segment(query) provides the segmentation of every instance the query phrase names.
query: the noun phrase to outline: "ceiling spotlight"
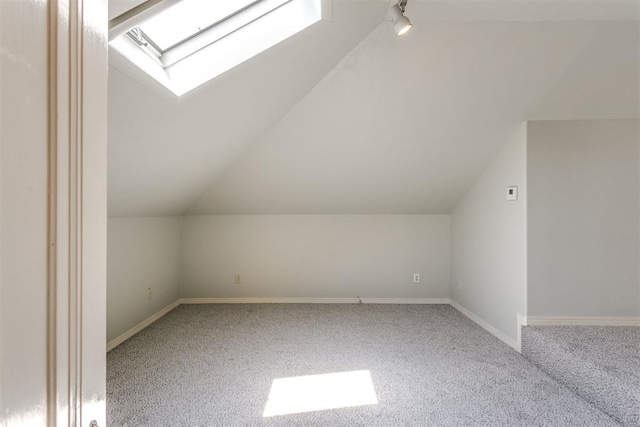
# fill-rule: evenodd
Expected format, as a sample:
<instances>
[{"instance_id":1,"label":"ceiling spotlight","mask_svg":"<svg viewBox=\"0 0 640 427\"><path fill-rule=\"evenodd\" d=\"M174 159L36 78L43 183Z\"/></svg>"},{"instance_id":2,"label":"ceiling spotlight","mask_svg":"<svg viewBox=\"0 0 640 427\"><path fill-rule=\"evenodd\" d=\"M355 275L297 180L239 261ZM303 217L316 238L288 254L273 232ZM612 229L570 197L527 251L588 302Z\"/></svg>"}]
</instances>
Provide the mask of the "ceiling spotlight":
<instances>
[{"instance_id":1,"label":"ceiling spotlight","mask_svg":"<svg viewBox=\"0 0 640 427\"><path fill-rule=\"evenodd\" d=\"M412 28L412 24L410 20L404 15L407 0L400 0L399 3L391 7L391 20L395 23L394 28L397 35L400 36L408 32Z\"/></svg>"}]
</instances>

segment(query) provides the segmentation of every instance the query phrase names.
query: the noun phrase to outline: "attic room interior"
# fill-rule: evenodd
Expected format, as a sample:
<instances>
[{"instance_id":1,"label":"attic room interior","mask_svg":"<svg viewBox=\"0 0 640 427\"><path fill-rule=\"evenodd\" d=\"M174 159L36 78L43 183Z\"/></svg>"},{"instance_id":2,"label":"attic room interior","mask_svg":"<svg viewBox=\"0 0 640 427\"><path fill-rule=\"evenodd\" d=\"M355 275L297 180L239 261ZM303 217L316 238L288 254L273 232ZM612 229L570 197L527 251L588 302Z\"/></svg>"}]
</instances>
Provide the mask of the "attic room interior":
<instances>
[{"instance_id":1,"label":"attic room interior","mask_svg":"<svg viewBox=\"0 0 640 427\"><path fill-rule=\"evenodd\" d=\"M215 0L0 0L0 426L356 425L383 426L640 426L640 2L633 0Z\"/></svg>"}]
</instances>

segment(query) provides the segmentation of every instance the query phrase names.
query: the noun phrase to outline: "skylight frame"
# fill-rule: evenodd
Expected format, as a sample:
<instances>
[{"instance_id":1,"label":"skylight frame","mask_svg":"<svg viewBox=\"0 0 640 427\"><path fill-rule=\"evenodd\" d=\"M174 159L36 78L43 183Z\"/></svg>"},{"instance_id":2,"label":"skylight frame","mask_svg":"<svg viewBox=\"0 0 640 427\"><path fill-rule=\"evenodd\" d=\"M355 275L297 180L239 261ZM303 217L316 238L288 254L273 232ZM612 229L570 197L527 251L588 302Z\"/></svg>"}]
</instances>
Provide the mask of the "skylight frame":
<instances>
[{"instance_id":1,"label":"skylight frame","mask_svg":"<svg viewBox=\"0 0 640 427\"><path fill-rule=\"evenodd\" d=\"M257 1L191 36L164 51L152 43L152 39L144 39L142 44L126 34L161 11L181 0L148 0L152 5L145 9L145 4L140 6L140 11L133 10L130 16L117 17L110 24L110 46L122 56L175 94L179 96L212 79L302 30L322 19L322 4L324 0L263 0Z\"/></svg>"},{"instance_id":2,"label":"skylight frame","mask_svg":"<svg viewBox=\"0 0 640 427\"><path fill-rule=\"evenodd\" d=\"M155 35L146 30L156 30L153 28L149 28L149 24L154 25L163 24L162 17L166 26L166 20L172 11L171 7L166 10L159 13L151 18L140 24L141 28L145 33L153 42L155 47L162 53L170 50L174 47L185 42L189 39L194 37L210 28L215 26L224 21L255 6L260 3L264 3L263 0L243 0L243 6L236 9L231 9L224 14L215 16L216 12L215 10L206 11L214 14L215 20L206 20L207 25L197 31L191 33L185 37L173 41L168 47L161 47L160 42L155 40ZM238 0L226 0L222 1L218 0L200 0L200 3L205 3L209 7L212 5L226 5L233 4ZM182 5L189 5L189 1L193 2L195 0L181 0L172 7L178 8ZM185 7L181 12L185 13ZM180 13L180 10L173 13ZM194 25L194 22L189 25Z\"/></svg>"},{"instance_id":3,"label":"skylight frame","mask_svg":"<svg viewBox=\"0 0 640 427\"><path fill-rule=\"evenodd\" d=\"M218 21L172 45L164 50L150 36L146 34L141 26L136 27L126 33L132 40L136 41L131 33L137 29L142 33L144 41L149 45L140 45L140 49L146 49L147 53L158 59L164 69L196 52L263 17L292 0L255 0L249 5L238 10Z\"/></svg>"}]
</instances>

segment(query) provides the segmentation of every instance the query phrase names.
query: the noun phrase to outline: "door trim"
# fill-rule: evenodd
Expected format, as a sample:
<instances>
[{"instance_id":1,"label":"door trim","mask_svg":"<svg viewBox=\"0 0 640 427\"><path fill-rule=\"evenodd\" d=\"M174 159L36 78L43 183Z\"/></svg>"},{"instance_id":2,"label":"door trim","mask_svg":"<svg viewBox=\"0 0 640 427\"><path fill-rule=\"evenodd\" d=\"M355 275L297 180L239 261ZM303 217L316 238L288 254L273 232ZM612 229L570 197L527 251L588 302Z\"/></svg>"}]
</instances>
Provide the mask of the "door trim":
<instances>
[{"instance_id":1,"label":"door trim","mask_svg":"<svg viewBox=\"0 0 640 427\"><path fill-rule=\"evenodd\" d=\"M83 97L83 57L82 52L84 28L83 15L83 0L56 1L49 1L48 84L48 269L47 297L48 303L47 324L47 422L49 426L66 425L72 426L81 425L82 415L82 261L82 175L83 119L82 115Z\"/></svg>"},{"instance_id":2,"label":"door trim","mask_svg":"<svg viewBox=\"0 0 640 427\"><path fill-rule=\"evenodd\" d=\"M106 329L105 306L106 254L106 166L106 136L107 24L106 1L54 0L48 2L48 96L47 243L47 426L87 426L95 419L98 425L104 425L104 385L106 360L96 359L92 347L95 341L101 339Z\"/></svg>"}]
</instances>

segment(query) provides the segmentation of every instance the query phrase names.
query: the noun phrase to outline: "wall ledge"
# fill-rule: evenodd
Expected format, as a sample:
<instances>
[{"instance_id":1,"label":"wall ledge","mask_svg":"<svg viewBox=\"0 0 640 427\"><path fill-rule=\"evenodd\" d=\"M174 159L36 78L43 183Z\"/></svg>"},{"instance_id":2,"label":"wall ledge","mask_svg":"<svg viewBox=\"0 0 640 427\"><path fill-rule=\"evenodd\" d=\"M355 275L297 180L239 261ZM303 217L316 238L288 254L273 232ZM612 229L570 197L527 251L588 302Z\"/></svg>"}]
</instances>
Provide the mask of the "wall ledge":
<instances>
[{"instance_id":1,"label":"wall ledge","mask_svg":"<svg viewBox=\"0 0 640 427\"><path fill-rule=\"evenodd\" d=\"M558 317L536 316L530 316L526 318L526 324L529 326L583 326L640 326L640 317Z\"/></svg>"}]
</instances>

